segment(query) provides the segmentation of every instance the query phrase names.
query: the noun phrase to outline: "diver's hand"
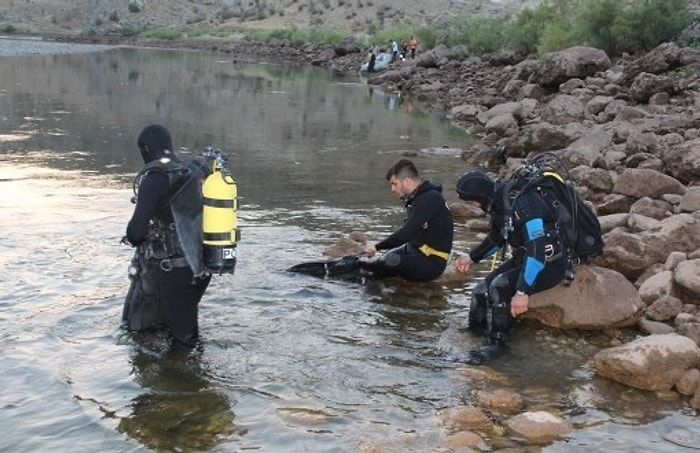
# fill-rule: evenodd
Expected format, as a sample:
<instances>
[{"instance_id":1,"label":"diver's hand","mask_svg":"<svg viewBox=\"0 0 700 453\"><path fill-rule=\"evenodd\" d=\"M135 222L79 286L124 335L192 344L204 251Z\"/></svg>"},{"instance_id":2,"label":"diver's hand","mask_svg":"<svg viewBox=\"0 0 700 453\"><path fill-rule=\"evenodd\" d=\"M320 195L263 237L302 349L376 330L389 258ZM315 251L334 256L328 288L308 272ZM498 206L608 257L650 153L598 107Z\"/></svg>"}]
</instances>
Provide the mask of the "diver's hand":
<instances>
[{"instance_id":1,"label":"diver's hand","mask_svg":"<svg viewBox=\"0 0 700 453\"><path fill-rule=\"evenodd\" d=\"M469 255L465 255L467 256L462 256L458 257L455 263L455 267L458 272L463 273L468 273L470 269L472 263L473 263Z\"/></svg>"},{"instance_id":2,"label":"diver's hand","mask_svg":"<svg viewBox=\"0 0 700 453\"><path fill-rule=\"evenodd\" d=\"M377 251L375 243L368 243L365 247L364 251L367 255L367 256L371 258L372 257L377 253Z\"/></svg>"},{"instance_id":3,"label":"diver's hand","mask_svg":"<svg viewBox=\"0 0 700 453\"><path fill-rule=\"evenodd\" d=\"M514 318L528 311L529 299L529 295L525 294L516 293L511 300L511 314Z\"/></svg>"}]
</instances>

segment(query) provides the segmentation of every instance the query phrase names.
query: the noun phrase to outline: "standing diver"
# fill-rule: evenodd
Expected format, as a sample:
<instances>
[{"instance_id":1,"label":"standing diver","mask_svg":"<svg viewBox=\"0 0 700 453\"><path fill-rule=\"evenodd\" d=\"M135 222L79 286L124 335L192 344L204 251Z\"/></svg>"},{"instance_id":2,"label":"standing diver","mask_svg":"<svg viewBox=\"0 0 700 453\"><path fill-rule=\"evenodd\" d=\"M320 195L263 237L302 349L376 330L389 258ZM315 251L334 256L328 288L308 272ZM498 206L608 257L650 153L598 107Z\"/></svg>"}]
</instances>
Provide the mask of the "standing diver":
<instances>
[{"instance_id":1,"label":"standing diver","mask_svg":"<svg viewBox=\"0 0 700 453\"><path fill-rule=\"evenodd\" d=\"M413 162L407 159L400 159L389 168L385 176L389 182L391 191L401 199L406 207L408 215L402 226L389 236L380 242L366 244L365 253L370 257L374 256L378 250L391 249L378 259L365 263L364 267L377 277L400 276L407 280L416 281L430 281L440 276L445 270L451 250L453 238L453 219L452 214L442 194L442 188L439 184L421 180L416 167Z\"/></svg>"},{"instance_id":2,"label":"standing diver","mask_svg":"<svg viewBox=\"0 0 700 453\"><path fill-rule=\"evenodd\" d=\"M515 318L528 310L529 296L553 287L563 280L568 268L569 259L562 242L562 237L556 226L557 215L534 188L523 192L514 200L511 216L507 215L505 198L507 189L506 184L495 181L481 171L469 171L459 178L456 187L459 198L491 215L490 229L486 238L466 255L458 258L455 263L456 271L467 273L472 265L494 254L507 245L512 246L512 256L489 274L472 290L472 300L469 315L469 329L478 333L486 330L488 334L488 347L482 350L488 353L504 343ZM474 362L479 362L479 357L472 356Z\"/></svg>"},{"instance_id":3,"label":"standing diver","mask_svg":"<svg viewBox=\"0 0 700 453\"><path fill-rule=\"evenodd\" d=\"M174 153L170 133L163 125L153 124L144 128L138 137L137 143L145 165L135 180L136 204L132 217L127 226L126 238L137 250L130 269L131 285L125 303L123 314L124 325L130 330L140 331L163 327L167 327L176 341L190 347L196 346L199 340L198 321L198 305L210 282L211 274L206 272L194 273L192 269L202 269L201 263L188 262L185 250L192 246L201 244L201 238L188 235L186 231L201 231L201 218L193 214L189 220L195 228L187 224L187 220L175 221L173 215L176 206L183 212L201 213L201 188L194 191L195 196L189 198L176 196L177 185L182 184L182 178L192 173Z\"/></svg>"}]
</instances>

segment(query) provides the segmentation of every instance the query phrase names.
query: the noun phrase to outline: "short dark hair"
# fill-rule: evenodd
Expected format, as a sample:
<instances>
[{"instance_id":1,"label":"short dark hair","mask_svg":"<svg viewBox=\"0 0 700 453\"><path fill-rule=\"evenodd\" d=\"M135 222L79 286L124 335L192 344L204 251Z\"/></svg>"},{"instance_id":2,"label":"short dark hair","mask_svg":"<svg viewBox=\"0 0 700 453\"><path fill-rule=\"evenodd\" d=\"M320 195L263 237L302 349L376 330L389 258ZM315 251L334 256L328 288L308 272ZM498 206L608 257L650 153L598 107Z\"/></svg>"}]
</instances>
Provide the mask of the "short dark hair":
<instances>
[{"instance_id":1,"label":"short dark hair","mask_svg":"<svg viewBox=\"0 0 700 453\"><path fill-rule=\"evenodd\" d=\"M389 180L394 176L399 177L409 177L415 179L419 177L418 171L414 163L407 159L403 158L398 160L390 166L386 174L386 179Z\"/></svg>"}]
</instances>

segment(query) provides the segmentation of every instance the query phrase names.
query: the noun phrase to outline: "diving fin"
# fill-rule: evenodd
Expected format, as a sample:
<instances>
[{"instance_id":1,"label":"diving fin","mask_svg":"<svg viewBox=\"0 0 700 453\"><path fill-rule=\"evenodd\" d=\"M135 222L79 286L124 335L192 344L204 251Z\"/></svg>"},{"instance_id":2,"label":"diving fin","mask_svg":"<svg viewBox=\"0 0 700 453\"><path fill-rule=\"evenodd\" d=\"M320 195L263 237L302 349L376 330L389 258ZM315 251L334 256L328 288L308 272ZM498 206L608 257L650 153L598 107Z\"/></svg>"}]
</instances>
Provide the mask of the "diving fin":
<instances>
[{"instance_id":1,"label":"diving fin","mask_svg":"<svg viewBox=\"0 0 700 453\"><path fill-rule=\"evenodd\" d=\"M343 275L355 273L362 267L362 262L361 257L365 254L355 254L353 255L347 255L336 259L301 263L286 269L290 272L301 273L317 277L335 277Z\"/></svg>"}]
</instances>

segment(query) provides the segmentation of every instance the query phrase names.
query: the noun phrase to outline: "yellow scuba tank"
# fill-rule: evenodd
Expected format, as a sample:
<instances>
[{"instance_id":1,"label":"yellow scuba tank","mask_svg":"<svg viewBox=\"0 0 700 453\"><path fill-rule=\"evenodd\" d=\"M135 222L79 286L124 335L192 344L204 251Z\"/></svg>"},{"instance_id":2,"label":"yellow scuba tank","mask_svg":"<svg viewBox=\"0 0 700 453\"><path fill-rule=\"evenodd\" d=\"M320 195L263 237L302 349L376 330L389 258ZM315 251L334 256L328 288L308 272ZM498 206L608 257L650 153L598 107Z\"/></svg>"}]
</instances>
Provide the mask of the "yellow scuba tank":
<instances>
[{"instance_id":1,"label":"yellow scuba tank","mask_svg":"<svg viewBox=\"0 0 700 453\"><path fill-rule=\"evenodd\" d=\"M211 174L204 180L202 188L203 202L202 220L203 242L203 259L205 267L213 273L234 273L237 257L237 251L236 247L240 234L237 224L237 212L238 206L237 185L226 164L225 157L218 151L208 147L203 155L211 161Z\"/></svg>"}]
</instances>

